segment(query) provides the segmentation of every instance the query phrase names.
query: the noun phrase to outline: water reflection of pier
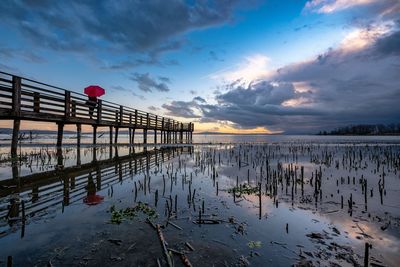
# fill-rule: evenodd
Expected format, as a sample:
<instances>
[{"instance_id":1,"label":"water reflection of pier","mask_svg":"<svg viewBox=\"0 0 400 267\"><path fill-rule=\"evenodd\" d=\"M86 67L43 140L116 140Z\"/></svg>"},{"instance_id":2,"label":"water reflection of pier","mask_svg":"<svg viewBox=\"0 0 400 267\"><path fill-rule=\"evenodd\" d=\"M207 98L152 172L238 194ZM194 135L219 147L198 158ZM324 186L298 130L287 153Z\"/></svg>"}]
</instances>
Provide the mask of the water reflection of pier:
<instances>
[{"instance_id":1,"label":"water reflection of pier","mask_svg":"<svg viewBox=\"0 0 400 267\"><path fill-rule=\"evenodd\" d=\"M150 150L145 149L137 153L130 153L125 156L119 156L116 149L114 156L110 153L110 158L100 161L94 160L90 163L80 164L70 167L62 168L51 171L33 174L22 177L16 177L0 181L0 222L7 222L9 226L22 225L22 230L21 235L23 236L26 218L34 218L46 213L47 209L58 206L64 210L64 207L83 200L88 194L89 187L92 184L95 191L106 189L113 185L121 182L125 179L139 173L147 171L163 162L171 159L182 153L187 153L192 151L192 146L182 146L178 147L163 147ZM10 231L4 231L4 225L0 225L0 237Z\"/></svg>"}]
</instances>

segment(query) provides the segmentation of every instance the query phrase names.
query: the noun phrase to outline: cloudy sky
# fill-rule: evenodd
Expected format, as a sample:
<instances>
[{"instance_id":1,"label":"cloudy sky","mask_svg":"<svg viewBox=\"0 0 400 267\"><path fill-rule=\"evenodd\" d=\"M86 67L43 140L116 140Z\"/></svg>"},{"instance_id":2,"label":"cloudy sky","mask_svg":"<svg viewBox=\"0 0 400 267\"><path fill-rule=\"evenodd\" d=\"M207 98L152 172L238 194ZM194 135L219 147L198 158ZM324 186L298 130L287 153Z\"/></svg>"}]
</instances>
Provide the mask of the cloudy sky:
<instances>
[{"instance_id":1,"label":"cloudy sky","mask_svg":"<svg viewBox=\"0 0 400 267\"><path fill-rule=\"evenodd\" d=\"M24 76L79 92L89 84L98 84L107 89L105 99L151 112L173 117L179 120L195 122L197 131L310 133L356 123L383 123L400 122L400 0L254 0L250 1L228 0L209 1L205 0L177 0L125 1L103 0L72 1L32 0L0 0L0 70Z\"/></svg>"}]
</instances>

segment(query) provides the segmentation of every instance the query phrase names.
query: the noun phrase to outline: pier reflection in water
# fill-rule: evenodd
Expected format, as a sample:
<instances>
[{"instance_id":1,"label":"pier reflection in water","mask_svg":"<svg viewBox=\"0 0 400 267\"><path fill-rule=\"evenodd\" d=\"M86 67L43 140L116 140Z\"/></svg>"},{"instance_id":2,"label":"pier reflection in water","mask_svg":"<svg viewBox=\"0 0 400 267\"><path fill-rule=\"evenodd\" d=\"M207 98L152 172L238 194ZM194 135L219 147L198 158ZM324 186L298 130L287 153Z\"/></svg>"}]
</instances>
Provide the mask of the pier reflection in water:
<instances>
[{"instance_id":1,"label":"pier reflection in water","mask_svg":"<svg viewBox=\"0 0 400 267\"><path fill-rule=\"evenodd\" d=\"M0 221L8 223L0 226L0 237L20 229L22 239L25 234L25 224L27 220L34 221L47 213L48 208L57 207L62 212L71 204L83 201L90 206L101 202L103 197L95 192L109 188L116 184L120 183L125 179L143 172L147 173L151 168L160 166L163 162L171 159L182 153L192 153L192 146L156 147L149 149L145 147L127 147L123 148L116 146L104 148L93 148L86 150L84 156L86 163L82 163L82 152L80 148L75 151L76 165L64 167L65 156L61 150L57 150L57 164L53 170L22 176L18 176L20 164L13 162L12 167L12 177L0 181ZM119 155L119 149L123 150L124 155ZM102 154L102 159L98 159L98 153ZM109 155L105 159L105 154Z\"/></svg>"}]
</instances>

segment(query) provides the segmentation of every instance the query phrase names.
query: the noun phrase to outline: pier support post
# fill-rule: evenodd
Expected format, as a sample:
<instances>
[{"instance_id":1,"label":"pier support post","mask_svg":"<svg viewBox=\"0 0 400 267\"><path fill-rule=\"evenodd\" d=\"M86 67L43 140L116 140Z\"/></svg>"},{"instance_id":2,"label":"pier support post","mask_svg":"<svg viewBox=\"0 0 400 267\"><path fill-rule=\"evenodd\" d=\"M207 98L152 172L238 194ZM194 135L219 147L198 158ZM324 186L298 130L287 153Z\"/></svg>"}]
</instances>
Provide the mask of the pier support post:
<instances>
[{"instance_id":1,"label":"pier support post","mask_svg":"<svg viewBox=\"0 0 400 267\"><path fill-rule=\"evenodd\" d=\"M131 144L134 145L135 129L134 127L132 130L132 137Z\"/></svg>"},{"instance_id":2,"label":"pier support post","mask_svg":"<svg viewBox=\"0 0 400 267\"><path fill-rule=\"evenodd\" d=\"M12 178L16 180L17 179L19 178L19 167L18 162L15 158L13 159L12 160Z\"/></svg>"},{"instance_id":3,"label":"pier support post","mask_svg":"<svg viewBox=\"0 0 400 267\"><path fill-rule=\"evenodd\" d=\"M113 128L111 125L109 128L109 144L112 145L113 141Z\"/></svg>"},{"instance_id":4,"label":"pier support post","mask_svg":"<svg viewBox=\"0 0 400 267\"><path fill-rule=\"evenodd\" d=\"M116 146L118 142L118 139L119 127L115 127L115 139L114 142Z\"/></svg>"},{"instance_id":5,"label":"pier support post","mask_svg":"<svg viewBox=\"0 0 400 267\"><path fill-rule=\"evenodd\" d=\"M95 125L93 125L93 145L96 145L97 139L97 126Z\"/></svg>"},{"instance_id":6,"label":"pier support post","mask_svg":"<svg viewBox=\"0 0 400 267\"><path fill-rule=\"evenodd\" d=\"M157 144L157 130L154 130L154 144Z\"/></svg>"},{"instance_id":7,"label":"pier support post","mask_svg":"<svg viewBox=\"0 0 400 267\"><path fill-rule=\"evenodd\" d=\"M77 124L76 127L77 125L77 147L80 148L81 142L81 124Z\"/></svg>"},{"instance_id":8,"label":"pier support post","mask_svg":"<svg viewBox=\"0 0 400 267\"><path fill-rule=\"evenodd\" d=\"M128 129L129 135L128 142L130 146L132 143L132 128L129 127Z\"/></svg>"},{"instance_id":9,"label":"pier support post","mask_svg":"<svg viewBox=\"0 0 400 267\"><path fill-rule=\"evenodd\" d=\"M81 166L81 150L79 146L77 149L77 161L76 165L79 166Z\"/></svg>"},{"instance_id":10,"label":"pier support post","mask_svg":"<svg viewBox=\"0 0 400 267\"><path fill-rule=\"evenodd\" d=\"M146 144L147 144L147 129L143 129L143 143Z\"/></svg>"},{"instance_id":11,"label":"pier support post","mask_svg":"<svg viewBox=\"0 0 400 267\"><path fill-rule=\"evenodd\" d=\"M19 119L15 119L13 123L13 132L12 136L11 151L11 155L13 159L17 157L17 150L18 142L18 138L20 127L20 121Z\"/></svg>"},{"instance_id":12,"label":"pier support post","mask_svg":"<svg viewBox=\"0 0 400 267\"><path fill-rule=\"evenodd\" d=\"M58 126L57 139L57 148L60 148L62 146L63 132L64 124L62 123L58 123L57 126Z\"/></svg>"},{"instance_id":13,"label":"pier support post","mask_svg":"<svg viewBox=\"0 0 400 267\"><path fill-rule=\"evenodd\" d=\"M93 152L92 157L93 155L92 161L95 162L97 161L97 148L95 147L93 147Z\"/></svg>"},{"instance_id":14,"label":"pier support post","mask_svg":"<svg viewBox=\"0 0 400 267\"><path fill-rule=\"evenodd\" d=\"M61 147L58 147L57 150L56 154L57 158L57 169L59 170L63 169L63 158L62 151Z\"/></svg>"}]
</instances>

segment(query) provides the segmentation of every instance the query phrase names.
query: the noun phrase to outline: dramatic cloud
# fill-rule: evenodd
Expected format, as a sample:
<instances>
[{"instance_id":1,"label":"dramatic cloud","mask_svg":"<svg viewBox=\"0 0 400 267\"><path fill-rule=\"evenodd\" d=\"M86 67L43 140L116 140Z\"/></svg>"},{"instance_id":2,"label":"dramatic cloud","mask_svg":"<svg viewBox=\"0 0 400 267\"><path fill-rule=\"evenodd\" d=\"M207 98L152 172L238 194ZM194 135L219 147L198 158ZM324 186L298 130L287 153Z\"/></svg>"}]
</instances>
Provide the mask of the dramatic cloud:
<instances>
[{"instance_id":1,"label":"dramatic cloud","mask_svg":"<svg viewBox=\"0 0 400 267\"><path fill-rule=\"evenodd\" d=\"M24 60L28 62L37 63L45 63L46 61L44 58L36 54L30 50L25 51L21 51L18 49L11 48L7 47L1 47L0 45L0 58L8 60L15 58L19 58Z\"/></svg>"},{"instance_id":2,"label":"dramatic cloud","mask_svg":"<svg viewBox=\"0 0 400 267\"><path fill-rule=\"evenodd\" d=\"M141 73L134 73L131 79L137 83L139 89L145 92L151 92L154 90L161 92L167 92L170 90L167 84L168 83L170 82L169 78L164 77L160 77L159 76L158 81L150 76L149 73L139 74Z\"/></svg>"},{"instance_id":3,"label":"dramatic cloud","mask_svg":"<svg viewBox=\"0 0 400 267\"><path fill-rule=\"evenodd\" d=\"M398 31L386 37L379 40L378 39L377 45L377 49L380 54L385 55L395 55L400 56L400 31Z\"/></svg>"},{"instance_id":4,"label":"dramatic cloud","mask_svg":"<svg viewBox=\"0 0 400 267\"><path fill-rule=\"evenodd\" d=\"M246 57L242 63L232 67L232 68L222 70L212 74L208 76L215 80L222 80L227 82L231 82L240 79L243 81L250 82L257 78L262 77L268 76L271 70L267 67L270 60L269 58L263 55L258 54L248 57Z\"/></svg>"},{"instance_id":5,"label":"dramatic cloud","mask_svg":"<svg viewBox=\"0 0 400 267\"><path fill-rule=\"evenodd\" d=\"M237 5L239 1L226 0L214 1L192 1L188 2L176 0L166 1L162 0L146 1L126 1L103 0L95 1L34 1L22 0L20 1L0 1L0 14L2 21L16 30L30 42L42 48L49 48L54 50L81 51L89 52L94 48L103 51L147 53L153 56L166 51L179 49L184 41L181 37L182 33L224 23L232 19L233 8ZM142 62L133 62L130 64L137 64Z\"/></svg>"},{"instance_id":6,"label":"dramatic cloud","mask_svg":"<svg viewBox=\"0 0 400 267\"><path fill-rule=\"evenodd\" d=\"M306 3L304 10L313 12L318 13L322 13L327 14L346 10L350 10L354 15L352 23L355 24L361 24L365 26L369 23L379 21L390 19L394 17L397 17L400 12L400 1L396 0L311 0Z\"/></svg>"},{"instance_id":7,"label":"dramatic cloud","mask_svg":"<svg viewBox=\"0 0 400 267\"><path fill-rule=\"evenodd\" d=\"M175 116L185 118L201 118L201 105L207 102L202 98L198 96L199 97L194 97L192 101L173 101L167 104L163 104L162 107L163 108L167 111L167 115Z\"/></svg>"},{"instance_id":8,"label":"dramatic cloud","mask_svg":"<svg viewBox=\"0 0 400 267\"><path fill-rule=\"evenodd\" d=\"M306 3L305 8L320 13L329 13L345 9L356 6L361 5L369 4L374 2L383 1L381 0L311 0Z\"/></svg>"},{"instance_id":9,"label":"dramatic cloud","mask_svg":"<svg viewBox=\"0 0 400 267\"><path fill-rule=\"evenodd\" d=\"M398 79L400 71L400 28L392 23L392 27L384 30L378 25L374 28L360 30L358 35L353 35L351 41L346 40L334 49L330 49L312 60L286 66L269 75L267 79L257 79L246 86L240 79L226 85L225 89L218 91L215 99L218 104L211 104L201 101L180 102L179 106L190 112L183 113L179 110L174 110L168 105L163 106L173 115L195 118L199 118L198 113L192 111L200 111L202 116L200 121L212 121L217 122L228 121L234 123L239 128L246 128L265 127L272 130L283 130L289 133L314 133L322 129L328 129L343 125L362 123L387 123L398 122L400 115L400 106L398 102L400 98L400 80Z\"/></svg>"},{"instance_id":10,"label":"dramatic cloud","mask_svg":"<svg viewBox=\"0 0 400 267\"><path fill-rule=\"evenodd\" d=\"M148 109L152 111L157 111L160 109L157 107L153 106L149 106Z\"/></svg>"},{"instance_id":11,"label":"dramatic cloud","mask_svg":"<svg viewBox=\"0 0 400 267\"><path fill-rule=\"evenodd\" d=\"M206 103L206 100L203 98L199 96L195 97L194 96L193 100L198 102L199 103Z\"/></svg>"}]
</instances>

